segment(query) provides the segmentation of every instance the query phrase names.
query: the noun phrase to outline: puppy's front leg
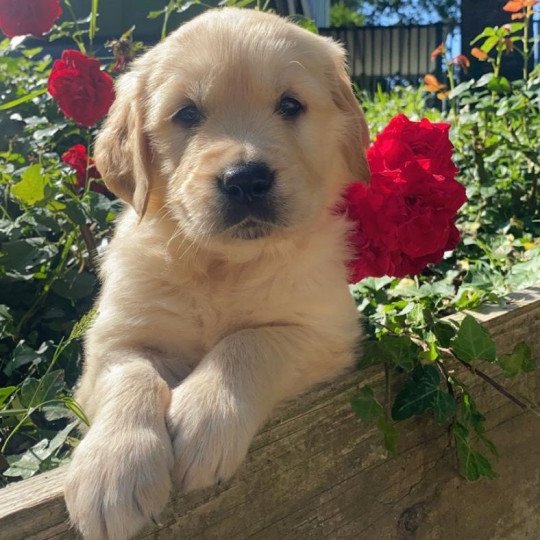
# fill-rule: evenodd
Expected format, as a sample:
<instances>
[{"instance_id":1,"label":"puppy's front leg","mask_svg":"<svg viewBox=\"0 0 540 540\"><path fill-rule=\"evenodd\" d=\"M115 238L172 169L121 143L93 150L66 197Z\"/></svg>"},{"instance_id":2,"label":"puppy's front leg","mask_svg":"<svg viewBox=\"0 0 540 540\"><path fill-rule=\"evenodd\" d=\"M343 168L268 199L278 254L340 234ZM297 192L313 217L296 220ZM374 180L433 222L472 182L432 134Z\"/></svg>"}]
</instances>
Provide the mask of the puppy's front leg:
<instances>
[{"instance_id":1,"label":"puppy's front leg","mask_svg":"<svg viewBox=\"0 0 540 540\"><path fill-rule=\"evenodd\" d=\"M167 501L171 484L170 473L173 463L172 445L165 423L165 413L170 401L170 389L151 364L131 351L116 351L115 356L128 359L123 362L104 365L97 374L86 372L83 376L79 393L83 400L83 405L93 416L90 429L75 451L69 468L65 485L65 500L72 522L86 539L122 540L130 537L149 520L157 517Z\"/></svg>"},{"instance_id":2,"label":"puppy's front leg","mask_svg":"<svg viewBox=\"0 0 540 540\"><path fill-rule=\"evenodd\" d=\"M343 342L337 345L307 329L297 326L275 326L240 331L223 339L201 362L190 376L173 391L168 416L169 429L172 435L175 458L174 478L181 489L187 491L207 486L231 476L245 457L251 440L277 403L307 388L313 384L335 375L351 361L350 349Z\"/></svg>"}]
</instances>

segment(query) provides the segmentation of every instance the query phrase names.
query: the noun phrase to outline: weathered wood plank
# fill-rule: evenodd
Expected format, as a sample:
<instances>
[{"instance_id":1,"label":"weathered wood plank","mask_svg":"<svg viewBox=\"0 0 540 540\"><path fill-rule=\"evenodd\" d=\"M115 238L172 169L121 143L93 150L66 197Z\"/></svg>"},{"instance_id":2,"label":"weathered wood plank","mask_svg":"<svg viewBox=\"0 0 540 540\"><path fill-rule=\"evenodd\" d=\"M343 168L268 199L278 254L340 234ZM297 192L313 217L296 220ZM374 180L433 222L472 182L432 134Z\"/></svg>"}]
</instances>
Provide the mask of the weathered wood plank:
<instances>
[{"instance_id":1,"label":"weathered wood plank","mask_svg":"<svg viewBox=\"0 0 540 540\"><path fill-rule=\"evenodd\" d=\"M280 409L254 441L246 462L234 479L221 486L183 496L175 496L163 514L161 526L146 529L139 537L158 539L243 539L350 538L377 539L440 538L444 539L525 538L540 530L540 468L540 420L526 415L482 382L465 373L460 374L475 386L474 394L482 411L486 411L491 435L499 446L502 458L497 467L501 477L494 481L469 485L456 475L456 464L445 431L428 420L414 420L402 429L399 455L390 459L385 458L377 431L368 429L353 414L349 402L360 386L370 384L379 392L383 387L383 375L378 367L345 376L334 383L314 390ZM0 490L0 540L77 538L70 529L62 497L63 468ZM492 332L501 351L507 351L519 340L528 340L536 359L540 359L540 287L514 295L512 303L503 308L484 308L476 315ZM513 391L534 400L540 389L539 375L532 374L510 384ZM498 379L497 367L485 370Z\"/></svg>"}]
</instances>

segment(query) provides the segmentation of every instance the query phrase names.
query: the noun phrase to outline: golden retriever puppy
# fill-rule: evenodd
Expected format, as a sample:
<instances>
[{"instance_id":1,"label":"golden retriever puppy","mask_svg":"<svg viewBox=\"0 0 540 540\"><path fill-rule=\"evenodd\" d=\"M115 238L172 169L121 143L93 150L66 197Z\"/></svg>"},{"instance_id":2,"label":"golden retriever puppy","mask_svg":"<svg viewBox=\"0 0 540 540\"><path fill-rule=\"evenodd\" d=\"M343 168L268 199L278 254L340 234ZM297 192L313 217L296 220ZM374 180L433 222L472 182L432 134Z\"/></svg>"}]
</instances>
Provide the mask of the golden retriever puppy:
<instances>
[{"instance_id":1,"label":"golden retriever puppy","mask_svg":"<svg viewBox=\"0 0 540 540\"><path fill-rule=\"evenodd\" d=\"M185 25L133 63L132 69L118 80L116 101L96 142L96 160L109 188L130 205L120 218L102 266L103 287L98 304L98 317L86 337L86 361L77 396L91 420L91 427L73 455L65 487L65 497L72 522L86 538L115 540L130 537L147 521L158 516L167 501L172 483L185 492L231 477L245 456L252 439L277 404L350 367L360 332L356 309L347 287L347 221L333 212L346 182L368 177L365 153L368 137L363 115L352 92L341 48L329 39L316 36L274 15L248 10L222 9L209 11Z\"/></svg>"}]
</instances>

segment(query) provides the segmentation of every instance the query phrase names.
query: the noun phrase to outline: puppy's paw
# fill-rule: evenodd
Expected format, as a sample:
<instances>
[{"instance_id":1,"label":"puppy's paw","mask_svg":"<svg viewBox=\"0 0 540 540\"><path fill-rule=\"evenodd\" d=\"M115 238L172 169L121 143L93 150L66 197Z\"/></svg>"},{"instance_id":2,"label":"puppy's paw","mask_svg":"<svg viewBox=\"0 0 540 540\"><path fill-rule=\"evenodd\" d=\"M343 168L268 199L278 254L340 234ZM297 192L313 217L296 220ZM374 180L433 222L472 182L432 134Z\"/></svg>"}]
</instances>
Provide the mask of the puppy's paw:
<instances>
[{"instance_id":1,"label":"puppy's paw","mask_svg":"<svg viewBox=\"0 0 540 540\"><path fill-rule=\"evenodd\" d=\"M129 538L151 519L156 520L167 501L171 486L171 471L173 463L172 445L165 428L133 427L108 429L98 424L93 426L74 452L64 487L66 504L72 523L82 534L85 539L98 540L121 540Z\"/></svg>"},{"instance_id":2,"label":"puppy's paw","mask_svg":"<svg viewBox=\"0 0 540 540\"><path fill-rule=\"evenodd\" d=\"M233 475L245 457L256 429L251 412L240 406L229 396L220 396L218 391L211 395L205 395L201 389L191 388L189 384L183 384L174 390L167 418L170 433L172 437L175 460L173 478L177 486L185 492L209 486L227 479Z\"/></svg>"}]
</instances>

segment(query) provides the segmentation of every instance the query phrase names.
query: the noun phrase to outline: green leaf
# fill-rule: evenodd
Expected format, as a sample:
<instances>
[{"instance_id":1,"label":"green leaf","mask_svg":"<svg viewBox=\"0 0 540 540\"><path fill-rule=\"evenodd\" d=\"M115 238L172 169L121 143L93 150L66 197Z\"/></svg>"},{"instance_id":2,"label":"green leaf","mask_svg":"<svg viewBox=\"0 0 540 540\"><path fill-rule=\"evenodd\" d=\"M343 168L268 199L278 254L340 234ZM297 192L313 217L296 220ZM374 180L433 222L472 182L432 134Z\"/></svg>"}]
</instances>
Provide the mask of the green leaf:
<instances>
[{"instance_id":1,"label":"green leaf","mask_svg":"<svg viewBox=\"0 0 540 540\"><path fill-rule=\"evenodd\" d=\"M395 455L397 451L397 444L399 436L399 433L396 427L390 422L383 417L378 420L377 425L378 429L383 433L384 437L384 445L386 449L391 455Z\"/></svg>"},{"instance_id":2,"label":"green leaf","mask_svg":"<svg viewBox=\"0 0 540 540\"><path fill-rule=\"evenodd\" d=\"M456 402L454 398L450 393L437 389L434 396L431 407L433 410L434 416L436 421L441 424L445 424L450 421L456 412Z\"/></svg>"},{"instance_id":3,"label":"green leaf","mask_svg":"<svg viewBox=\"0 0 540 540\"><path fill-rule=\"evenodd\" d=\"M6 387L0 388L0 406L2 406L11 395L17 390L17 386L10 386Z\"/></svg>"},{"instance_id":4,"label":"green leaf","mask_svg":"<svg viewBox=\"0 0 540 540\"><path fill-rule=\"evenodd\" d=\"M63 389L64 385L63 378L64 374L63 370L55 370L46 374L39 380L32 377L26 379L21 386L20 399L22 406L29 408L34 408L38 407L45 402L54 399L58 393Z\"/></svg>"},{"instance_id":5,"label":"green leaf","mask_svg":"<svg viewBox=\"0 0 540 540\"><path fill-rule=\"evenodd\" d=\"M33 278L33 268L48 261L56 255L58 251L56 245L52 244L45 244L43 238L28 238L30 239L13 240L2 244L2 249L0 253L0 264L11 274L24 277L28 279ZM25 273L31 272L29 275Z\"/></svg>"},{"instance_id":6,"label":"green leaf","mask_svg":"<svg viewBox=\"0 0 540 540\"><path fill-rule=\"evenodd\" d=\"M359 394L351 401L351 405L356 414L363 420L367 422L374 422L384 416L384 410L381 404L376 399L372 388L368 387L365 387L361 389Z\"/></svg>"},{"instance_id":7,"label":"green leaf","mask_svg":"<svg viewBox=\"0 0 540 540\"><path fill-rule=\"evenodd\" d=\"M149 19L154 19L158 18L162 16L166 13L167 9L166 7L160 10L152 11L148 12L147 17Z\"/></svg>"},{"instance_id":8,"label":"green leaf","mask_svg":"<svg viewBox=\"0 0 540 540\"><path fill-rule=\"evenodd\" d=\"M4 304L0 304L0 340L7 337L12 338L16 332L12 314L9 306Z\"/></svg>"},{"instance_id":9,"label":"green leaf","mask_svg":"<svg viewBox=\"0 0 540 540\"><path fill-rule=\"evenodd\" d=\"M445 321L438 321L433 325L432 330L436 337L441 347L448 348L450 345L452 340L456 335L457 331L453 325Z\"/></svg>"},{"instance_id":10,"label":"green leaf","mask_svg":"<svg viewBox=\"0 0 540 540\"><path fill-rule=\"evenodd\" d=\"M14 349L11 361L6 366L3 371L9 377L13 372L21 367L31 363L37 365L43 361L43 354L46 350L47 346L37 351L30 347L23 341L21 340Z\"/></svg>"},{"instance_id":11,"label":"green leaf","mask_svg":"<svg viewBox=\"0 0 540 540\"><path fill-rule=\"evenodd\" d=\"M65 396L63 400L65 407L71 411L76 417L86 425L89 426L90 422L87 416L82 408L75 399L70 396Z\"/></svg>"},{"instance_id":12,"label":"green leaf","mask_svg":"<svg viewBox=\"0 0 540 540\"><path fill-rule=\"evenodd\" d=\"M10 109L19 105L27 102L46 93L48 88L43 88L32 93L28 94L16 99L0 105L0 111Z\"/></svg>"},{"instance_id":13,"label":"green leaf","mask_svg":"<svg viewBox=\"0 0 540 540\"><path fill-rule=\"evenodd\" d=\"M46 177L42 173L41 167L39 164L35 164L28 167L22 175L21 179L12 189L13 195L19 199L23 203L27 205L32 205L44 199L45 197L45 188L48 182Z\"/></svg>"},{"instance_id":14,"label":"green leaf","mask_svg":"<svg viewBox=\"0 0 540 540\"><path fill-rule=\"evenodd\" d=\"M462 475L469 481L476 481L483 477L485 478L492 479L496 477L491 464L484 455L472 448L470 442L468 429L462 424L458 422L453 427L453 433Z\"/></svg>"},{"instance_id":15,"label":"green leaf","mask_svg":"<svg viewBox=\"0 0 540 540\"><path fill-rule=\"evenodd\" d=\"M474 84L475 83L474 79L470 79L472 80L465 82L458 85L449 93L448 98L451 99L457 97L470 89Z\"/></svg>"},{"instance_id":16,"label":"green leaf","mask_svg":"<svg viewBox=\"0 0 540 540\"><path fill-rule=\"evenodd\" d=\"M513 349L512 353L503 355L499 357L498 362L507 377L513 377L519 374L534 371L536 366L532 359L532 354L529 346L524 342L519 342Z\"/></svg>"},{"instance_id":17,"label":"green leaf","mask_svg":"<svg viewBox=\"0 0 540 540\"><path fill-rule=\"evenodd\" d=\"M476 82L475 87L480 88L488 85L490 81L494 78L494 73L490 72L490 73L485 74Z\"/></svg>"},{"instance_id":18,"label":"green leaf","mask_svg":"<svg viewBox=\"0 0 540 540\"><path fill-rule=\"evenodd\" d=\"M46 448L48 441L45 439L39 442L17 459L10 463L10 467L2 473L5 476L26 479L31 477L39 471L41 461L35 453Z\"/></svg>"},{"instance_id":19,"label":"green leaf","mask_svg":"<svg viewBox=\"0 0 540 540\"><path fill-rule=\"evenodd\" d=\"M540 251L536 254L532 255L530 259L513 265L508 276L509 283L513 289L520 289L534 286L540 282Z\"/></svg>"},{"instance_id":20,"label":"green leaf","mask_svg":"<svg viewBox=\"0 0 540 540\"><path fill-rule=\"evenodd\" d=\"M511 87L510 83L507 78L503 77L494 77L487 85L488 89L500 93L506 93L511 91Z\"/></svg>"},{"instance_id":21,"label":"green leaf","mask_svg":"<svg viewBox=\"0 0 540 540\"><path fill-rule=\"evenodd\" d=\"M407 336L394 336L386 335L379 341L381 353L385 361L391 362L395 365L404 369L409 370L413 369L416 364L421 348Z\"/></svg>"},{"instance_id":22,"label":"green leaf","mask_svg":"<svg viewBox=\"0 0 540 540\"><path fill-rule=\"evenodd\" d=\"M94 291L96 280L94 276L87 272L80 273L74 269L70 269L65 272L62 278L55 281L52 287L53 291L60 296L75 301L90 296Z\"/></svg>"},{"instance_id":23,"label":"green leaf","mask_svg":"<svg viewBox=\"0 0 540 540\"><path fill-rule=\"evenodd\" d=\"M477 42L484 37L487 37L495 35L495 29L492 27L485 27L483 31L474 38L470 43L472 45Z\"/></svg>"},{"instance_id":24,"label":"green leaf","mask_svg":"<svg viewBox=\"0 0 540 540\"><path fill-rule=\"evenodd\" d=\"M41 440L16 460L11 460L10 466L3 474L9 477L19 477L23 479L29 478L35 474L41 469L43 464L53 456L65 443L69 434L76 427L76 422L71 422L65 428L60 431L49 441L46 439Z\"/></svg>"},{"instance_id":25,"label":"green leaf","mask_svg":"<svg viewBox=\"0 0 540 540\"><path fill-rule=\"evenodd\" d=\"M488 38L487 38L483 44L481 45L480 49L485 52L488 53L499 43L499 38L496 36L492 36Z\"/></svg>"},{"instance_id":26,"label":"green leaf","mask_svg":"<svg viewBox=\"0 0 540 540\"><path fill-rule=\"evenodd\" d=\"M413 416L420 415L432 406L433 401L437 392L437 388L440 383L440 376L436 367L431 364L426 366L419 366L413 370L396 397L395 401L392 408L392 418L397 421L404 420Z\"/></svg>"},{"instance_id":27,"label":"green leaf","mask_svg":"<svg viewBox=\"0 0 540 540\"><path fill-rule=\"evenodd\" d=\"M478 323L472 316L466 315L459 328L458 333L452 344L452 349L455 355L460 359L468 363L478 360L484 360L490 362L496 361L496 347L494 342L487 330Z\"/></svg>"}]
</instances>

